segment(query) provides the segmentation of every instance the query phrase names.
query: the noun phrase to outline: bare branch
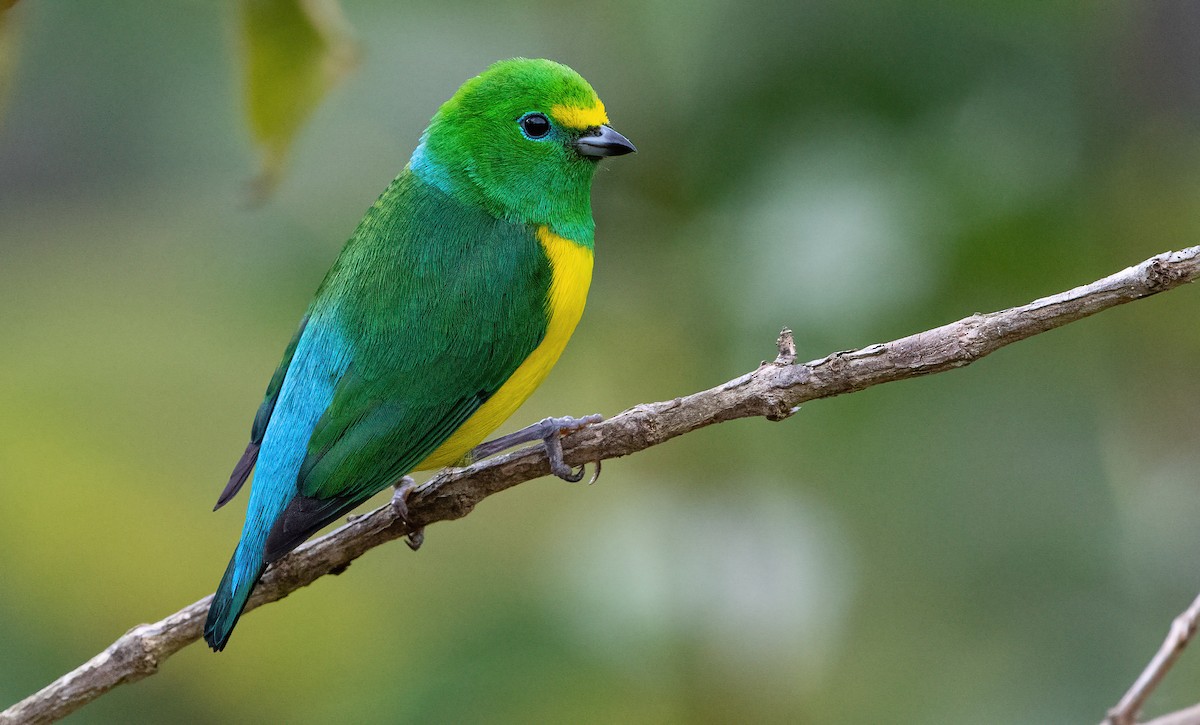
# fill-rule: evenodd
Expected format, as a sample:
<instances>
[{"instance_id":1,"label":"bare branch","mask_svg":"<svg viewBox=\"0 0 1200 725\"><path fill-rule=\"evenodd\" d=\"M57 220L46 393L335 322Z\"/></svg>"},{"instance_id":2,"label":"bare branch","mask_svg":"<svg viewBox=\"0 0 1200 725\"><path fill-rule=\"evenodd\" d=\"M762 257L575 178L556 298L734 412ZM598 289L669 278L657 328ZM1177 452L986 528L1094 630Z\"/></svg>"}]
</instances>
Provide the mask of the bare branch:
<instances>
[{"instance_id":1,"label":"bare branch","mask_svg":"<svg viewBox=\"0 0 1200 725\"><path fill-rule=\"evenodd\" d=\"M1196 725L1200 724L1200 703L1181 710L1168 714L1147 722L1143 725Z\"/></svg>"},{"instance_id":2,"label":"bare branch","mask_svg":"<svg viewBox=\"0 0 1200 725\"><path fill-rule=\"evenodd\" d=\"M873 386L965 366L1011 343L1131 301L1178 287L1200 277L1200 246L1162 254L1096 282L1000 312L980 314L887 343L837 353L803 364L795 364L795 346L789 330L780 334L778 359L722 385L669 401L638 405L608 420L567 435L563 442L566 462L574 465L632 454L707 425L750 416L780 421L792 415L800 404ZM50 722L63 717L116 686L152 675L163 661L198 638L210 598L203 598L158 623L136 626L87 663L0 714L0 725ZM269 569L250 600L247 611L281 598L327 574L339 573L366 550L409 533L391 505L385 505L301 547ZM409 517L416 526L465 517L483 498L550 472L540 445L483 461L466 468L444 470L408 497Z\"/></svg>"},{"instance_id":3,"label":"bare branch","mask_svg":"<svg viewBox=\"0 0 1200 725\"><path fill-rule=\"evenodd\" d=\"M1179 657L1194 634L1200 617L1200 596L1197 596L1188 608L1173 620L1167 636L1150 662L1116 706L1109 711L1105 725L1136 725L1140 709ZM1200 723L1200 713L1193 713L1195 719L1177 719L1188 717L1188 711L1180 711L1155 721Z\"/></svg>"}]
</instances>

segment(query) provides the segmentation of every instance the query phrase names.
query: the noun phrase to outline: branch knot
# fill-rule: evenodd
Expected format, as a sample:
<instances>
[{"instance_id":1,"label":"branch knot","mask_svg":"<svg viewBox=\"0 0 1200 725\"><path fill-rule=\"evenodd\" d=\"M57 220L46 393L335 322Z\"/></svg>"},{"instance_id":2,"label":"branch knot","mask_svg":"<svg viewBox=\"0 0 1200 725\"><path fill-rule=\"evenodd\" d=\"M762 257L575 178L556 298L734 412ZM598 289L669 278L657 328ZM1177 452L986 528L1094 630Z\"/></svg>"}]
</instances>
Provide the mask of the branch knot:
<instances>
[{"instance_id":1,"label":"branch knot","mask_svg":"<svg viewBox=\"0 0 1200 725\"><path fill-rule=\"evenodd\" d=\"M1147 295L1151 295L1169 289L1185 276L1185 272L1174 267L1169 260L1169 255L1161 255L1151 259L1146 266L1145 277L1148 290Z\"/></svg>"},{"instance_id":2,"label":"branch knot","mask_svg":"<svg viewBox=\"0 0 1200 725\"><path fill-rule=\"evenodd\" d=\"M784 327L781 331L777 339L778 354L774 364L782 366L795 364L797 351L793 333L790 328Z\"/></svg>"}]
</instances>

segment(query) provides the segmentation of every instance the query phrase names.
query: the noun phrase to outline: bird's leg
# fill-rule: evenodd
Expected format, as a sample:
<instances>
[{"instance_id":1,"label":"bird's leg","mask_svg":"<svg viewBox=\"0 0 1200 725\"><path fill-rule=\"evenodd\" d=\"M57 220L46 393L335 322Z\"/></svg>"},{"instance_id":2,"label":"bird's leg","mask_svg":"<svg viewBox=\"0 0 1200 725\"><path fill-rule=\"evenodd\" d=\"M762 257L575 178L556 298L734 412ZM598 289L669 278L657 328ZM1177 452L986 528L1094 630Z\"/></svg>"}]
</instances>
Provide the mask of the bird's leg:
<instances>
[{"instance_id":1,"label":"bird's leg","mask_svg":"<svg viewBox=\"0 0 1200 725\"><path fill-rule=\"evenodd\" d=\"M406 525L410 529L405 538L405 542L413 551L417 551L421 546L424 540L424 526L414 526L408 518L409 511L407 501L409 497L416 488L415 480L409 476L405 476L394 485L394 492L391 503L398 516Z\"/></svg>"},{"instance_id":2,"label":"bird's leg","mask_svg":"<svg viewBox=\"0 0 1200 725\"><path fill-rule=\"evenodd\" d=\"M562 434L572 432L586 426L604 421L602 415L594 414L578 418L567 417L553 418L546 418L537 423L515 432L481 444L468 453L467 460L474 461L482 459L521 444L541 440L544 445L551 470L558 477L569 482L577 482L583 479L584 465L574 472L564 461L561 440Z\"/></svg>"}]
</instances>

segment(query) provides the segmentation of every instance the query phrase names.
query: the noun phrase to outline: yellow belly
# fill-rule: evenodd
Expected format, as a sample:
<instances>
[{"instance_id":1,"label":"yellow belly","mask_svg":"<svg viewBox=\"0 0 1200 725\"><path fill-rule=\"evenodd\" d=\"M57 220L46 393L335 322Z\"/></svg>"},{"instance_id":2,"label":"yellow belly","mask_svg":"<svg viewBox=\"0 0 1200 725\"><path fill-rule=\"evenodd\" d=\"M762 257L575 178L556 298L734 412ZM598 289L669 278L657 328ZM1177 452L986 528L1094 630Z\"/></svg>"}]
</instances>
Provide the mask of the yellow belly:
<instances>
[{"instance_id":1,"label":"yellow belly","mask_svg":"<svg viewBox=\"0 0 1200 725\"><path fill-rule=\"evenodd\" d=\"M504 422L538 387L558 360L582 315L591 279L594 256L589 248L554 234L545 227L538 227L537 236L550 261L552 273L547 305L549 315L547 331L543 340L496 393L475 412L454 434L417 466L415 470L431 470L456 463Z\"/></svg>"}]
</instances>

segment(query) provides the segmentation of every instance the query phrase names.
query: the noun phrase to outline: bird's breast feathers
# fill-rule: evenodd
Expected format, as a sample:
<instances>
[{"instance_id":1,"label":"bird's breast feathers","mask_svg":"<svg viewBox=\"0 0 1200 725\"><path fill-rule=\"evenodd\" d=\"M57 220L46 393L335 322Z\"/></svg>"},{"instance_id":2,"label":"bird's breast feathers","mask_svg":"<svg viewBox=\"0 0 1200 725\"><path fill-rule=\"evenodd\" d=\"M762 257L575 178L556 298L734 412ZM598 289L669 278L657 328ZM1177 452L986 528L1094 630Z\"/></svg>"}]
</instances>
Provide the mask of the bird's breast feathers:
<instances>
[{"instance_id":1,"label":"bird's breast feathers","mask_svg":"<svg viewBox=\"0 0 1200 725\"><path fill-rule=\"evenodd\" d=\"M537 237L551 267L552 275L546 301L547 329L541 342L498 390L447 440L417 466L417 470L431 470L456 463L508 418L538 387L558 360L582 316L593 270L593 253L590 247L553 233L545 225L537 228Z\"/></svg>"}]
</instances>

